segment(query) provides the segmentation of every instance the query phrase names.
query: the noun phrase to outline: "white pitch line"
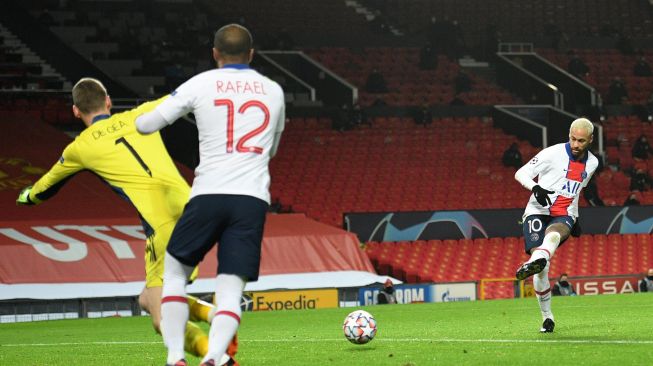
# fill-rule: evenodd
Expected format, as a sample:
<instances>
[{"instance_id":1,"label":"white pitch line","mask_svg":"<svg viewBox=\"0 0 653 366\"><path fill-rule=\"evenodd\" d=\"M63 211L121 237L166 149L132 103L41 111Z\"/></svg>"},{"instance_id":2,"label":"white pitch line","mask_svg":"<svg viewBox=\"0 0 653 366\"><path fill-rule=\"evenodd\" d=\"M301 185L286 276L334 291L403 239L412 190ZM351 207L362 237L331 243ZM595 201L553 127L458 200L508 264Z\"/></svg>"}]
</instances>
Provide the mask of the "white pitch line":
<instances>
[{"instance_id":1,"label":"white pitch line","mask_svg":"<svg viewBox=\"0 0 653 366\"><path fill-rule=\"evenodd\" d=\"M653 344L653 340L584 340L580 339L558 340L554 339L550 340L536 339L429 339L425 338L411 339L386 339L380 338L379 341L384 341L397 342L401 341L420 342L451 342L470 343L474 342L487 343L555 343L588 344Z\"/></svg>"},{"instance_id":2,"label":"white pitch line","mask_svg":"<svg viewBox=\"0 0 653 366\"><path fill-rule=\"evenodd\" d=\"M625 345L653 344L653 340L587 340L579 339L559 340L553 339L549 340L537 339L451 339L447 338L441 339L417 338L377 338L377 342L386 342L390 343L411 342L448 343L540 343L563 344L627 344ZM80 342L50 343L0 344L0 347L30 347L34 346L38 347L59 346L75 346L98 345L126 345L149 344L162 344L162 341L154 341L144 342L135 341L131 342L123 341L110 341L106 342ZM342 338L336 339L251 339L243 340L243 342L284 343L307 343L330 342L343 342Z\"/></svg>"},{"instance_id":3,"label":"white pitch line","mask_svg":"<svg viewBox=\"0 0 653 366\"><path fill-rule=\"evenodd\" d=\"M553 343L588 344L653 344L653 340L566 340L518 339L452 339L406 338L376 338L377 342L387 342L391 343L408 342L452 343L472 343L476 342L483 343ZM299 340L293 339L281 339L277 340L271 339L262 339L258 340L247 340L247 342L267 342L271 343L290 342L296 343L307 342L339 342L343 339L303 339Z\"/></svg>"},{"instance_id":4,"label":"white pitch line","mask_svg":"<svg viewBox=\"0 0 653 366\"><path fill-rule=\"evenodd\" d=\"M115 345L148 344L162 344L162 341L148 341L150 342L142 341L108 341L104 342L97 341L93 342L73 342L51 343L34 343L12 344L0 344L0 348L3 347L22 347L35 346L40 347L59 346L98 345Z\"/></svg>"}]
</instances>

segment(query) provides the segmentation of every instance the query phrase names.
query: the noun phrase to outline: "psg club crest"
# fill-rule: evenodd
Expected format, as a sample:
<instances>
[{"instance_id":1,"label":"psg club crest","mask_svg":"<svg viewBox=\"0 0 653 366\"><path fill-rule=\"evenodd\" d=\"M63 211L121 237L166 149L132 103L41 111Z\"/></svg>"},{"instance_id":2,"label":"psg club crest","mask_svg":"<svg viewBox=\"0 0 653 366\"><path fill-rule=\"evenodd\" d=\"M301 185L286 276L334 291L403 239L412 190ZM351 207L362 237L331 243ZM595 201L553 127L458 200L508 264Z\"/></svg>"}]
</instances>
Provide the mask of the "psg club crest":
<instances>
[{"instance_id":1,"label":"psg club crest","mask_svg":"<svg viewBox=\"0 0 653 366\"><path fill-rule=\"evenodd\" d=\"M536 233L532 233L530 237L531 241L535 242L539 240L539 235Z\"/></svg>"},{"instance_id":2,"label":"psg club crest","mask_svg":"<svg viewBox=\"0 0 653 366\"><path fill-rule=\"evenodd\" d=\"M587 178L587 173L588 172L584 171L581 173L581 177L583 181Z\"/></svg>"}]
</instances>

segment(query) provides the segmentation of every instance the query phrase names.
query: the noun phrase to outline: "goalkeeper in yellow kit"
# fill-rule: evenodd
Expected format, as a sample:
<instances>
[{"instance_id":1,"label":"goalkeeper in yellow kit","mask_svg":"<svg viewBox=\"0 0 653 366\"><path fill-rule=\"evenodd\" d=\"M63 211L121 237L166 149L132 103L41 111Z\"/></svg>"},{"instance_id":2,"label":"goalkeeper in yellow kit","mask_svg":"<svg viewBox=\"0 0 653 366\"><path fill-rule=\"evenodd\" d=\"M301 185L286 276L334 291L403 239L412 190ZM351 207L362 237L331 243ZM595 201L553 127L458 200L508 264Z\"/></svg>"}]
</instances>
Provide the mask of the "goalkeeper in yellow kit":
<instances>
[{"instance_id":1,"label":"goalkeeper in yellow kit","mask_svg":"<svg viewBox=\"0 0 653 366\"><path fill-rule=\"evenodd\" d=\"M113 115L110 114L111 100L101 82L91 78L82 78L72 89L74 116L82 120L87 127L75 140L66 147L57 163L33 185L22 190L17 200L18 204L29 205L38 204L56 194L69 178L83 170L88 170L96 174L119 195L131 203L137 210L147 237L145 254L146 274L146 285L139 297L139 305L151 315L154 328L160 334L161 306L161 296L164 258L168 241L189 197L190 187L180 174L167 152L159 133L140 135L135 128L135 120L139 115L152 110L167 97L143 104L134 109ZM190 321L186 328L186 351L202 358L208 350L208 338L204 331ZM189 296L190 319L211 322L213 305ZM234 363L233 357L237 348L237 342L235 337L228 350L229 355L222 359L230 364ZM192 277L196 278L197 268Z\"/></svg>"}]
</instances>

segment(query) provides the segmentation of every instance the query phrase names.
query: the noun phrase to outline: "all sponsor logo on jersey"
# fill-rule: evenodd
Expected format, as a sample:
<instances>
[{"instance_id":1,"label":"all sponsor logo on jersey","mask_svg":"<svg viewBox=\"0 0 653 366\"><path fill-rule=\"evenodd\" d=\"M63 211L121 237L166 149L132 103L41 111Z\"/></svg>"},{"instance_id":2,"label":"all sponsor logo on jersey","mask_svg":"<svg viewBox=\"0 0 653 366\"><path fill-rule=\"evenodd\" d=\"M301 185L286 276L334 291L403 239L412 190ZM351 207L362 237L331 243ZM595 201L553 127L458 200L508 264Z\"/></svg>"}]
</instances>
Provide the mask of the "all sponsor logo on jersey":
<instances>
[{"instance_id":1,"label":"all sponsor logo on jersey","mask_svg":"<svg viewBox=\"0 0 653 366\"><path fill-rule=\"evenodd\" d=\"M573 195L577 195L581 187L581 182L571 181L572 180L567 180L564 184L562 188L562 190L568 194Z\"/></svg>"}]
</instances>

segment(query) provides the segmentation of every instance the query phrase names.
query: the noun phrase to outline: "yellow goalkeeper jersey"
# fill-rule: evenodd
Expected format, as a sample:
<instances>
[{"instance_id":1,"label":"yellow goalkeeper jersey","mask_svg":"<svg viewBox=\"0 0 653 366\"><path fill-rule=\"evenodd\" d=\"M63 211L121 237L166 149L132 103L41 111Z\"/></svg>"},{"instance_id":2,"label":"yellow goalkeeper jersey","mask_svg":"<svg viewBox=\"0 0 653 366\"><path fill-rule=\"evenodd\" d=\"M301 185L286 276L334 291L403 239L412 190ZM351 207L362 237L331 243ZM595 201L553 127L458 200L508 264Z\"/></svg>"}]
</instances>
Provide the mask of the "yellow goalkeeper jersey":
<instances>
[{"instance_id":1,"label":"yellow goalkeeper jersey","mask_svg":"<svg viewBox=\"0 0 653 366\"><path fill-rule=\"evenodd\" d=\"M163 224L178 220L190 195L190 188L177 169L168 153L158 132L148 135L140 135L135 127L135 120L140 114L153 110L165 97L155 101L145 103L134 109L112 115L97 116L94 123L88 127L71 143L66 147L58 162L42 177L35 183L29 197L35 204L52 197L67 180L79 171L88 170L102 178L114 191L133 204L143 220L147 236Z\"/></svg>"}]
</instances>

